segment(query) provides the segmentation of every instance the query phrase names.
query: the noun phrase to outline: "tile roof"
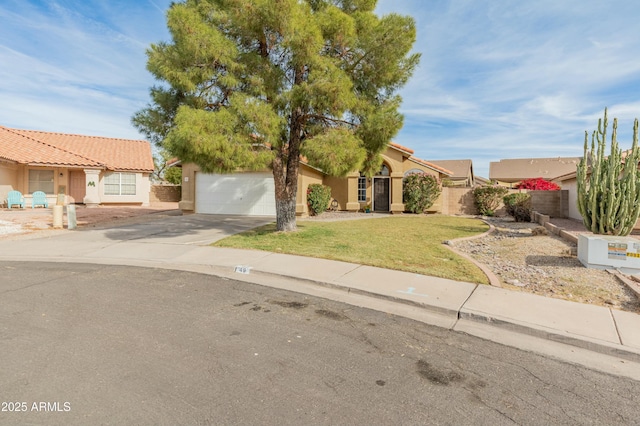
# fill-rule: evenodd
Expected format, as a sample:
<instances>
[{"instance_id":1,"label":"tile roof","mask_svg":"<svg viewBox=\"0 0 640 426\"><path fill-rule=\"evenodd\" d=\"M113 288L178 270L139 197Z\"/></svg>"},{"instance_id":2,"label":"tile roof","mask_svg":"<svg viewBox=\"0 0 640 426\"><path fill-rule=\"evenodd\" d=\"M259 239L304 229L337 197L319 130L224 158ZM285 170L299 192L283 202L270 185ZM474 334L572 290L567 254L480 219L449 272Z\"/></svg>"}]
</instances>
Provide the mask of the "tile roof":
<instances>
[{"instance_id":1,"label":"tile roof","mask_svg":"<svg viewBox=\"0 0 640 426\"><path fill-rule=\"evenodd\" d=\"M452 178L467 178L471 174L469 170L472 170L472 160L468 159L463 159L461 160L432 160L431 163L449 170L452 172Z\"/></svg>"},{"instance_id":2,"label":"tile roof","mask_svg":"<svg viewBox=\"0 0 640 426\"><path fill-rule=\"evenodd\" d=\"M453 172L449 170L432 163L412 156L413 157L409 157L409 160L440 172L448 176L452 176Z\"/></svg>"},{"instance_id":3,"label":"tile roof","mask_svg":"<svg viewBox=\"0 0 640 426\"><path fill-rule=\"evenodd\" d=\"M413 161L420 165L428 167L434 170L450 176L453 175L451 171L443 167L441 167L435 164L418 158L413 156L414 150L396 143L394 142L390 142L389 147L393 148L402 152L406 154L408 159Z\"/></svg>"},{"instance_id":4,"label":"tile roof","mask_svg":"<svg viewBox=\"0 0 640 426\"><path fill-rule=\"evenodd\" d=\"M490 163L489 179L507 182L515 182L530 178L536 178L541 177L550 180L562 175L575 171L579 162L582 157L556 157L554 158L536 158L514 159L505 159L495 162Z\"/></svg>"},{"instance_id":5,"label":"tile roof","mask_svg":"<svg viewBox=\"0 0 640 426\"><path fill-rule=\"evenodd\" d=\"M449 176L450 176L454 173L449 170L433 163L411 156L415 152L411 149L403 146L393 142L390 142L389 146L402 152L409 155L408 158L413 161L417 163L430 168L436 171L438 171ZM173 158L167 161L167 166L172 166L182 163L178 158ZM304 164L317 170L323 173L323 171L314 167L310 165L307 158L301 155L300 159Z\"/></svg>"},{"instance_id":6,"label":"tile roof","mask_svg":"<svg viewBox=\"0 0 640 426\"><path fill-rule=\"evenodd\" d=\"M390 142L389 145L394 148L404 152L411 155L414 154L414 150L411 149L403 146L394 142Z\"/></svg>"},{"instance_id":7,"label":"tile roof","mask_svg":"<svg viewBox=\"0 0 640 426\"><path fill-rule=\"evenodd\" d=\"M154 168L150 144L146 141L47 132L26 130L12 129L0 126L0 158L19 163L32 165L70 167L92 167L105 168L110 170L152 172Z\"/></svg>"}]
</instances>

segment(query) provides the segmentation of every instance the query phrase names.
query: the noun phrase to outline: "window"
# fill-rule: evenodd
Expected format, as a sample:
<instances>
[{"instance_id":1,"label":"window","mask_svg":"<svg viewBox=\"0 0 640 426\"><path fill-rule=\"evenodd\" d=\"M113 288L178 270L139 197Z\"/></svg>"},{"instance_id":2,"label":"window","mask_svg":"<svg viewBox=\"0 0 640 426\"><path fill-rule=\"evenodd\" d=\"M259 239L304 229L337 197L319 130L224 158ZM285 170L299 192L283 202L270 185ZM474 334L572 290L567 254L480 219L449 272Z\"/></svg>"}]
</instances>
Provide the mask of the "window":
<instances>
[{"instance_id":1,"label":"window","mask_svg":"<svg viewBox=\"0 0 640 426\"><path fill-rule=\"evenodd\" d=\"M385 164L383 164L378 174L380 176L389 176L390 174L390 172L388 166Z\"/></svg>"},{"instance_id":2,"label":"window","mask_svg":"<svg viewBox=\"0 0 640 426\"><path fill-rule=\"evenodd\" d=\"M425 173L424 171L416 168L414 168L404 173L404 177L406 177L412 174L416 174Z\"/></svg>"},{"instance_id":3,"label":"window","mask_svg":"<svg viewBox=\"0 0 640 426\"><path fill-rule=\"evenodd\" d=\"M366 177L361 173L359 178L358 179L358 201L361 202L366 202Z\"/></svg>"},{"instance_id":4,"label":"window","mask_svg":"<svg viewBox=\"0 0 640 426\"><path fill-rule=\"evenodd\" d=\"M48 194L54 194L54 170L29 170L29 193L32 193L36 191L42 191Z\"/></svg>"},{"instance_id":5,"label":"window","mask_svg":"<svg viewBox=\"0 0 640 426\"><path fill-rule=\"evenodd\" d=\"M104 195L136 195L136 175L133 173L106 173L104 180Z\"/></svg>"}]
</instances>

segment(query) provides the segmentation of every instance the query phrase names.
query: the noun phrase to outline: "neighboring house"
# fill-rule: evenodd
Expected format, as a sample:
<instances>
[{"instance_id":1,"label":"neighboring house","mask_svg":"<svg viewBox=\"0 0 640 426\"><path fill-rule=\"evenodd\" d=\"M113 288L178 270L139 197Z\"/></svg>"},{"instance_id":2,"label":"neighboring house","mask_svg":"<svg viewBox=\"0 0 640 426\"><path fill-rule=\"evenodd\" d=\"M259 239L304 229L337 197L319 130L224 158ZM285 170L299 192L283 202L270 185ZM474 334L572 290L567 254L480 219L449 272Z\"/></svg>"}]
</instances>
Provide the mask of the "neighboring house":
<instances>
[{"instance_id":1,"label":"neighboring house","mask_svg":"<svg viewBox=\"0 0 640 426\"><path fill-rule=\"evenodd\" d=\"M83 203L89 206L108 203L148 205L150 188L149 177L154 168L151 147L147 141L110 138L14 129L0 126L0 203L4 202L9 191L16 190L22 192L27 200L27 206L31 206L29 195L36 191L45 191L50 204L55 204L59 195L64 195L66 203Z\"/></svg>"},{"instance_id":2,"label":"neighboring house","mask_svg":"<svg viewBox=\"0 0 640 426\"><path fill-rule=\"evenodd\" d=\"M404 205L402 201L402 182L404 177L410 173L423 172L436 176L439 180L451 176L452 172L429 162L413 157L413 150L392 142L382 155L383 163L380 171L370 179L355 171L342 178L331 177L302 161L299 172L296 208L297 215L304 216L309 215L306 200L306 191L309 184L318 183L331 187L333 200L337 203L336 209L346 211L357 211L369 204L374 211L400 213L404 211ZM183 211L193 211L197 213L276 216L275 193L272 172L241 172L230 174L206 174L201 172L195 164L182 164L182 200L179 206ZM437 205L432 208L437 211Z\"/></svg>"},{"instance_id":3,"label":"neighboring house","mask_svg":"<svg viewBox=\"0 0 640 426\"><path fill-rule=\"evenodd\" d=\"M439 160L431 161L431 163L443 168L451 171L453 174L445 179L449 181L448 186L463 187L470 187L474 186L475 180L475 176L474 176L472 160L468 159L462 160Z\"/></svg>"},{"instance_id":4,"label":"neighboring house","mask_svg":"<svg viewBox=\"0 0 640 426\"><path fill-rule=\"evenodd\" d=\"M538 158L516 159L505 159L495 162L490 162L489 177L490 181L495 181L500 185L512 188L516 187L522 180L532 178L542 178L548 180L552 180L560 176L576 171L579 162L582 157L567 157L565 158L557 157L555 158Z\"/></svg>"}]
</instances>

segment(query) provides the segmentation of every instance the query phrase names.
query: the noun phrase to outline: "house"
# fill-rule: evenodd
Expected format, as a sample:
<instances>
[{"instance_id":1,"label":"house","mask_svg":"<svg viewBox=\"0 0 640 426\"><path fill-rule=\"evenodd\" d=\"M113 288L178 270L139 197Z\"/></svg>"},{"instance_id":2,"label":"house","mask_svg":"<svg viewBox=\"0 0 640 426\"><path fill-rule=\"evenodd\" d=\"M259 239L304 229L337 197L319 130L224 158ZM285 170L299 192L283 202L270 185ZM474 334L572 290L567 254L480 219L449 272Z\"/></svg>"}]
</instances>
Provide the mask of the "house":
<instances>
[{"instance_id":1,"label":"house","mask_svg":"<svg viewBox=\"0 0 640 426\"><path fill-rule=\"evenodd\" d=\"M483 186L488 185L492 182L488 179L480 176L474 175L474 186Z\"/></svg>"},{"instance_id":2,"label":"house","mask_svg":"<svg viewBox=\"0 0 640 426\"><path fill-rule=\"evenodd\" d=\"M465 187L472 187L475 183L475 176L473 170L473 165L472 160L468 159L462 160L439 160L431 161L431 163L438 166L451 171L453 174L445 179L450 183L446 186Z\"/></svg>"},{"instance_id":3,"label":"house","mask_svg":"<svg viewBox=\"0 0 640 426\"><path fill-rule=\"evenodd\" d=\"M59 196L63 195L66 203L83 203L90 206L109 203L148 205L150 188L149 177L154 168L151 146L147 141L142 141L16 129L0 126L0 204L4 201L9 190L17 190L23 193L30 207L30 194L36 191L46 192L49 203L55 204Z\"/></svg>"},{"instance_id":4,"label":"house","mask_svg":"<svg viewBox=\"0 0 640 426\"><path fill-rule=\"evenodd\" d=\"M579 162L582 157L557 157L555 158L535 158L513 159L505 159L495 162L490 162L489 177L490 181L496 181L498 184L512 188L516 187L519 182L525 179L540 177L547 180L552 180L560 176L576 171Z\"/></svg>"},{"instance_id":5,"label":"house","mask_svg":"<svg viewBox=\"0 0 640 426\"><path fill-rule=\"evenodd\" d=\"M349 211L357 211L369 204L375 212L401 213L405 210L402 200L402 182L404 177L411 173L422 172L430 174L441 180L452 175L451 171L413 156L414 151L392 142L382 155L383 163L379 172L371 178L364 176L356 170L343 178L332 177L302 161L299 172L296 208L297 215L304 216L309 214L306 199L306 189L311 184L317 183L329 186L332 190L332 197L338 210ZM241 172L230 174L206 174L201 172L195 164L182 164L182 200L179 205L180 209L197 213L275 216L275 192L272 172Z\"/></svg>"}]
</instances>

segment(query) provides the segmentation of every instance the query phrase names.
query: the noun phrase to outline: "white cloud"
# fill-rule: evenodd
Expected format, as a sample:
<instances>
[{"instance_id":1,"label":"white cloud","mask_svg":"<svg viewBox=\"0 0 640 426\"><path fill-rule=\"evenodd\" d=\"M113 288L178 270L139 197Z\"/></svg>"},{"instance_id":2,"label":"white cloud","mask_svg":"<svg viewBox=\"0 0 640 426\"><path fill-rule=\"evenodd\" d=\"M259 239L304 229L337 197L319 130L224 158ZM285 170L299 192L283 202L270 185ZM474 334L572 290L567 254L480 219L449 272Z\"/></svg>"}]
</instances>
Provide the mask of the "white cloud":
<instances>
[{"instance_id":1,"label":"white cloud","mask_svg":"<svg viewBox=\"0 0 640 426\"><path fill-rule=\"evenodd\" d=\"M423 54L420 69L402 93L404 101L405 127L397 138L398 143L415 148L416 154L428 159L473 158L476 171L487 176L489 159L581 155L584 131L595 128L605 106L609 106L609 116L619 116L619 140L622 146L631 145L630 131L634 118L640 116L640 57L634 54L640 44L640 34L635 27L640 14L632 3L621 0L606 2L583 0L516 2L505 0L457 0L428 2L380 0L378 12L395 12L412 15L416 21L419 39L415 49Z\"/></svg>"},{"instance_id":2,"label":"white cloud","mask_svg":"<svg viewBox=\"0 0 640 426\"><path fill-rule=\"evenodd\" d=\"M414 149L417 155L426 159L473 158L476 173L487 176L489 162L503 158L581 155L584 130L593 130L606 105L611 118L619 117L619 141L623 147L631 144L631 129L634 117L640 117L640 58L636 54L640 39L637 23L640 13L634 3L627 0L537 0L533 2L505 0L379 0L378 11L413 15L419 36L414 50L423 54L420 66L402 93L405 126L395 141ZM152 43L168 39L164 13L171 0L150 0L135 2L83 0L2 0L0 12L0 124L15 127L137 138L141 137L130 123L130 116L148 102L148 88L155 83L146 70L145 49Z\"/></svg>"},{"instance_id":3,"label":"white cloud","mask_svg":"<svg viewBox=\"0 0 640 426\"><path fill-rule=\"evenodd\" d=\"M9 0L0 6L0 64L0 124L12 127L134 138L142 137L130 123L131 116L148 102L148 89L155 82L146 69L145 50L150 44L168 38L163 13L159 4L168 7L169 0L141 4L134 3L63 0L44 2Z\"/></svg>"}]
</instances>

